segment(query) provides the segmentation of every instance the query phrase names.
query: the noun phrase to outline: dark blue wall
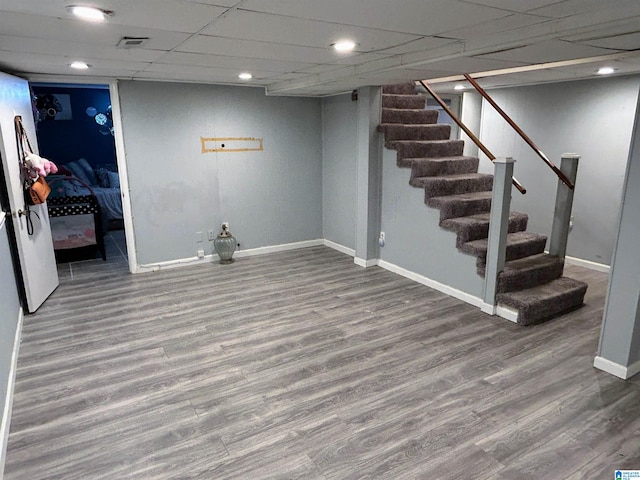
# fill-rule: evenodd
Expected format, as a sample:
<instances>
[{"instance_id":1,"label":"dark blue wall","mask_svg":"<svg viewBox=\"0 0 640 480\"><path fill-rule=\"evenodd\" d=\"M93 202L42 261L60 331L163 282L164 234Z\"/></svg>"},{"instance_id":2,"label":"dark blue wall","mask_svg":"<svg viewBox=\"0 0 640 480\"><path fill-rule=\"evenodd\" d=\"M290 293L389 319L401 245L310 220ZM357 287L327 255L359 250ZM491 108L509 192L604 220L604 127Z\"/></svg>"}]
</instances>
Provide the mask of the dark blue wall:
<instances>
[{"instance_id":1,"label":"dark blue wall","mask_svg":"<svg viewBox=\"0 0 640 480\"><path fill-rule=\"evenodd\" d=\"M94 119L86 114L87 107L94 107L103 114L111 103L108 89L41 86L33 86L33 90L36 95L49 93L70 95L73 120L42 120L37 125L37 133L40 155L60 165L84 157L94 167L103 164L116 164L115 149L113 136L100 134L99 126Z\"/></svg>"}]
</instances>

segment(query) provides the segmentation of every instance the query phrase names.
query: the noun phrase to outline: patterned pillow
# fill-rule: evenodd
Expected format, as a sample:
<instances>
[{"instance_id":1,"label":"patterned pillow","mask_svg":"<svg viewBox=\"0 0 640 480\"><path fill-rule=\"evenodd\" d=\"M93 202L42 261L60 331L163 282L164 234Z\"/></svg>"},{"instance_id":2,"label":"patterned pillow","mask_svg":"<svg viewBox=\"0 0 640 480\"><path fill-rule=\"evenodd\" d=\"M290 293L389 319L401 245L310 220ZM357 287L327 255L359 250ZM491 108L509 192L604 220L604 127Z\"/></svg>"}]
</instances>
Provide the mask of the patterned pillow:
<instances>
[{"instance_id":1,"label":"patterned pillow","mask_svg":"<svg viewBox=\"0 0 640 480\"><path fill-rule=\"evenodd\" d=\"M83 168L76 162L72 161L64 165L68 170L72 172L73 175L79 178L84 181L88 184L92 184L90 180L87 176Z\"/></svg>"},{"instance_id":2,"label":"patterned pillow","mask_svg":"<svg viewBox=\"0 0 640 480\"><path fill-rule=\"evenodd\" d=\"M109 173L111 172L105 168L98 168L95 172L97 179L97 183L99 187L108 188L110 188L111 184L110 183Z\"/></svg>"},{"instance_id":3,"label":"patterned pillow","mask_svg":"<svg viewBox=\"0 0 640 480\"><path fill-rule=\"evenodd\" d=\"M110 188L120 188L120 183L119 176L117 172L108 172L109 182Z\"/></svg>"},{"instance_id":4,"label":"patterned pillow","mask_svg":"<svg viewBox=\"0 0 640 480\"><path fill-rule=\"evenodd\" d=\"M76 161L79 166L84 170L86 176L89 180L89 185L94 186L98 185L97 179L93 169L89 163L85 158L81 158Z\"/></svg>"}]
</instances>

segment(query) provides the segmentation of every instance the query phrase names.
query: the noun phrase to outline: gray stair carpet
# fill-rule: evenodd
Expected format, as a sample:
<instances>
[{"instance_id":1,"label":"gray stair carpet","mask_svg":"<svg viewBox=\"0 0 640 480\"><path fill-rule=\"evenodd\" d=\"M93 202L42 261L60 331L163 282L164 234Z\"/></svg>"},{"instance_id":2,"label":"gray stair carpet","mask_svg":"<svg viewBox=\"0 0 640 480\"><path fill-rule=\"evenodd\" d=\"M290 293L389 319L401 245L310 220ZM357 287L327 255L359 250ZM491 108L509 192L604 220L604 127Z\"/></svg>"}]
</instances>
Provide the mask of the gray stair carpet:
<instances>
[{"instance_id":1,"label":"gray stair carpet","mask_svg":"<svg viewBox=\"0 0 640 480\"><path fill-rule=\"evenodd\" d=\"M478 274L484 277L493 182L493 175L478 174L479 158L463 156L464 141L450 139L450 126L437 123L437 110L425 110L426 98L417 93L413 83L382 86L382 123L377 129L384 133L385 147L396 151L397 166L411 169L409 185L425 190L425 203L430 207L440 209L440 227L456 234L456 246L460 251L476 256ZM511 211L509 217L505 269L499 273L496 298L498 303L518 311L518 324L530 325L546 321L583 305L587 284L563 276L563 260L544 253L547 236L526 232L528 215Z\"/></svg>"}]
</instances>

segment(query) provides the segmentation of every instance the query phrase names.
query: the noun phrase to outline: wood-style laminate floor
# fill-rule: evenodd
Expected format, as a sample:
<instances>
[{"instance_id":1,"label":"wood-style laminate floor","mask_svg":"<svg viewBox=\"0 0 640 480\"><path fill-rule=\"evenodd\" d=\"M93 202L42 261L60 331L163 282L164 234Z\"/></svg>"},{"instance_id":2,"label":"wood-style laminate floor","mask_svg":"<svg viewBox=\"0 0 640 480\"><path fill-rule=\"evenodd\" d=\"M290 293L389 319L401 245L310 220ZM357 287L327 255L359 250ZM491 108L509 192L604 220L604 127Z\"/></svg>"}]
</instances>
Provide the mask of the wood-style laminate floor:
<instances>
[{"instance_id":1,"label":"wood-style laminate floor","mask_svg":"<svg viewBox=\"0 0 640 480\"><path fill-rule=\"evenodd\" d=\"M478 309L379 268L361 269L349 257L323 247L238 259L233 265L210 264L129 276L124 260L80 262L62 277L61 285L37 314L25 318L5 474L5 480L192 479L514 479L611 479L615 469L640 469L640 378L625 382L593 368L608 276L576 267L567 267L567 274L590 283L584 307L554 321L533 327L521 327L481 313Z\"/></svg>"}]
</instances>

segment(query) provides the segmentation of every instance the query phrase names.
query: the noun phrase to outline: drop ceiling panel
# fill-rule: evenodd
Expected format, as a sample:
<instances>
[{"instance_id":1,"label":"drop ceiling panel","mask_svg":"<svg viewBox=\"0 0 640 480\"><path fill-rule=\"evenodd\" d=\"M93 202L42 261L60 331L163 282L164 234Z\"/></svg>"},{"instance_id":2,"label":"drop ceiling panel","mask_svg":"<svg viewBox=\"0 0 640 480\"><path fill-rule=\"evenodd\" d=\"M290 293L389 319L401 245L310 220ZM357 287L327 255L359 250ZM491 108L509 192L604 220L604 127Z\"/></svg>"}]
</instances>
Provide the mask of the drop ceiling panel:
<instances>
[{"instance_id":1,"label":"drop ceiling panel","mask_svg":"<svg viewBox=\"0 0 640 480\"><path fill-rule=\"evenodd\" d=\"M149 65L144 69L144 73L152 72L173 74L177 72L188 74L192 74L196 77L200 78L209 75L209 76L224 77L230 81L237 82L238 80L238 73L235 69L231 70L222 68L198 66L170 65L166 64L154 63ZM269 78L279 75L276 72L253 71L254 79Z\"/></svg>"},{"instance_id":2,"label":"drop ceiling panel","mask_svg":"<svg viewBox=\"0 0 640 480\"><path fill-rule=\"evenodd\" d=\"M191 72L174 72L170 73L164 72L140 72L131 78L138 80L155 80L175 82L183 82L209 84L238 84L237 78L234 79L226 75L211 75L206 73L198 74ZM253 79L250 85L242 85L247 87L263 85L264 86L268 85L271 81L263 79Z\"/></svg>"},{"instance_id":3,"label":"drop ceiling panel","mask_svg":"<svg viewBox=\"0 0 640 480\"><path fill-rule=\"evenodd\" d=\"M6 35L14 35L22 37L30 37L44 39L88 43L107 46L115 46L120 38L127 36L134 36L149 37L150 39L145 48L155 50L171 50L188 38L190 34L155 29L135 28L110 23L102 24L97 29L95 24L80 22L70 19L55 18L28 14L4 12L0 15L0 32Z\"/></svg>"},{"instance_id":4,"label":"drop ceiling panel","mask_svg":"<svg viewBox=\"0 0 640 480\"><path fill-rule=\"evenodd\" d=\"M242 0L184 0L190 3L197 3L217 6L226 7L231 7L242 4Z\"/></svg>"},{"instance_id":5,"label":"drop ceiling panel","mask_svg":"<svg viewBox=\"0 0 640 480\"><path fill-rule=\"evenodd\" d=\"M340 57L328 48L319 48L277 44L245 40L241 40L201 35L195 35L178 47L177 51L192 53L203 53L251 58L276 59L286 61L314 63L328 63Z\"/></svg>"},{"instance_id":6,"label":"drop ceiling panel","mask_svg":"<svg viewBox=\"0 0 640 480\"><path fill-rule=\"evenodd\" d=\"M551 21L547 18L539 16L521 14L510 14L510 15L494 20L487 22L478 23L464 28L443 32L442 36L459 39L468 40L476 39L495 34L497 32L506 32L533 25Z\"/></svg>"},{"instance_id":7,"label":"drop ceiling panel","mask_svg":"<svg viewBox=\"0 0 640 480\"><path fill-rule=\"evenodd\" d=\"M549 62L611 54L610 50L576 44L559 40L551 40L532 45L489 54L480 56L477 58L484 58L507 61L520 62L530 64L542 63Z\"/></svg>"},{"instance_id":8,"label":"drop ceiling panel","mask_svg":"<svg viewBox=\"0 0 640 480\"><path fill-rule=\"evenodd\" d=\"M611 37L580 41L579 43L586 45L610 49L631 51L640 49L640 32L626 34L613 36Z\"/></svg>"},{"instance_id":9,"label":"drop ceiling panel","mask_svg":"<svg viewBox=\"0 0 640 480\"><path fill-rule=\"evenodd\" d=\"M33 66L44 66L61 67L68 73L82 73L68 67L75 58L61 55L51 55L36 53L21 53L4 51L0 50L1 63L9 63L13 66L28 66L29 70L20 70L23 71L34 72ZM93 74L93 68L114 69L119 69L131 71L137 71L145 68L151 64L145 62L121 60L101 59L91 63Z\"/></svg>"},{"instance_id":10,"label":"drop ceiling panel","mask_svg":"<svg viewBox=\"0 0 640 480\"><path fill-rule=\"evenodd\" d=\"M159 63L182 65L206 66L240 70L260 70L274 72L287 72L301 70L312 66L315 64L300 62L293 62L255 58L238 57L221 55L215 55L198 53L170 52L165 54L159 59Z\"/></svg>"},{"instance_id":11,"label":"drop ceiling panel","mask_svg":"<svg viewBox=\"0 0 640 480\"><path fill-rule=\"evenodd\" d=\"M515 12L527 12L531 10L541 8L550 5L561 3L559 0L465 0L470 3L498 8Z\"/></svg>"},{"instance_id":12,"label":"drop ceiling panel","mask_svg":"<svg viewBox=\"0 0 640 480\"><path fill-rule=\"evenodd\" d=\"M248 0L242 4L242 9L331 22L423 35L433 35L481 22L499 18L508 14L503 10L467 3L457 0L396 0L392 2L387 0L348 1L340 0L271 0L267 3L263 0Z\"/></svg>"},{"instance_id":13,"label":"drop ceiling panel","mask_svg":"<svg viewBox=\"0 0 640 480\"><path fill-rule=\"evenodd\" d=\"M74 58L87 61L87 59L103 59L150 62L155 61L166 53L158 50L138 49L140 48L130 49L106 48L102 46L88 43L41 39L37 38L0 35L0 50L4 50L23 53L36 53L54 55L60 55L60 52L64 52L67 57Z\"/></svg>"},{"instance_id":14,"label":"drop ceiling panel","mask_svg":"<svg viewBox=\"0 0 640 480\"><path fill-rule=\"evenodd\" d=\"M640 15L640 3L636 0L617 0L613 1L597 0L567 0L532 10L529 13L555 18L562 18L587 14L591 15L593 19L593 23L598 23L599 12L605 14L614 10L624 11L627 12L627 16Z\"/></svg>"},{"instance_id":15,"label":"drop ceiling panel","mask_svg":"<svg viewBox=\"0 0 640 480\"><path fill-rule=\"evenodd\" d=\"M138 0L134 1L116 0L100 0L99 4L102 9L114 11L113 16L109 18L108 23L111 24L170 30L179 32L194 33L198 31L225 12L227 8L192 2L186 4L182 1L176 0ZM31 0L2 0L0 11L5 10L20 12L35 13L48 17L73 19L78 22L83 22L73 17L64 7L75 2ZM92 28L99 29L103 24L93 23Z\"/></svg>"},{"instance_id":16,"label":"drop ceiling panel","mask_svg":"<svg viewBox=\"0 0 640 480\"><path fill-rule=\"evenodd\" d=\"M239 10L236 10L203 30L202 34L233 38L242 38L258 41L325 48L343 38L349 38L358 43L357 50L363 52L372 51L392 47L419 38L415 35L344 25L333 23Z\"/></svg>"},{"instance_id":17,"label":"drop ceiling panel","mask_svg":"<svg viewBox=\"0 0 640 480\"><path fill-rule=\"evenodd\" d=\"M401 45L384 50L380 53L389 54L401 54L427 51L432 49L441 47L445 45L458 42L458 40L448 38L428 37L423 37L417 40Z\"/></svg>"},{"instance_id":18,"label":"drop ceiling panel","mask_svg":"<svg viewBox=\"0 0 640 480\"><path fill-rule=\"evenodd\" d=\"M483 57L462 57L429 63L422 66L426 70L448 72L454 72L450 74L474 73L516 67L526 65L523 62L498 60ZM443 77L448 75L439 75Z\"/></svg>"}]
</instances>

